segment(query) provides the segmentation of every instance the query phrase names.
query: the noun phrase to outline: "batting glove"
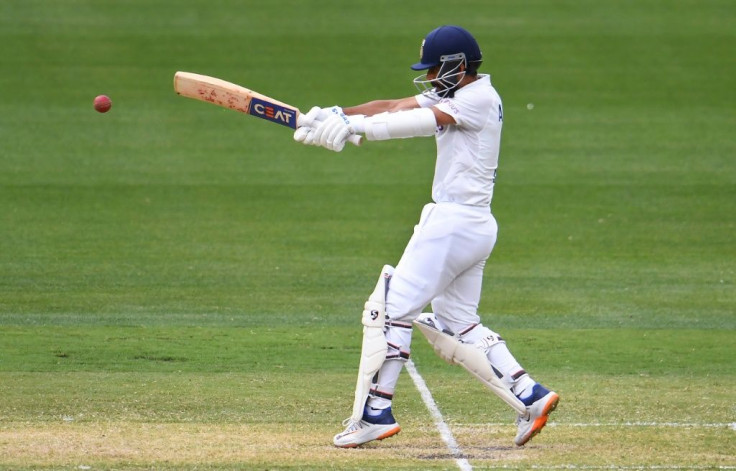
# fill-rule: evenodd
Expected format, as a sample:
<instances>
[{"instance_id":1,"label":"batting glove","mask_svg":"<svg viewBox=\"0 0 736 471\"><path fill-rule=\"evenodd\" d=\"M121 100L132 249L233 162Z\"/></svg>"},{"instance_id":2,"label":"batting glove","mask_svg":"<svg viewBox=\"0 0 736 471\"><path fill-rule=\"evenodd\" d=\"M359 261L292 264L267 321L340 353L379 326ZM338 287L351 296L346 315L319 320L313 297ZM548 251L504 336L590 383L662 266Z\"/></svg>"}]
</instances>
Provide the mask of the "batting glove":
<instances>
[{"instance_id":1,"label":"batting glove","mask_svg":"<svg viewBox=\"0 0 736 471\"><path fill-rule=\"evenodd\" d=\"M335 106L323 108L316 106L310 109L306 114L300 114L297 123L297 127L305 127L316 128L319 123L324 121L333 114L342 114L342 108L338 106Z\"/></svg>"},{"instance_id":2,"label":"batting glove","mask_svg":"<svg viewBox=\"0 0 736 471\"><path fill-rule=\"evenodd\" d=\"M342 151L349 136L356 133L349 118L343 113L333 110L333 114L330 116L316 128L312 138L315 145L319 145L328 149L338 152Z\"/></svg>"},{"instance_id":3,"label":"batting glove","mask_svg":"<svg viewBox=\"0 0 736 471\"><path fill-rule=\"evenodd\" d=\"M295 141L300 142L306 145L311 145L320 146L319 138L316 137L316 131L325 120L334 114L342 114L342 107L336 106L322 108L318 106L314 106L305 114L300 114L297 121L297 129L294 134Z\"/></svg>"},{"instance_id":4,"label":"batting glove","mask_svg":"<svg viewBox=\"0 0 736 471\"><path fill-rule=\"evenodd\" d=\"M310 133L314 134L314 129L306 126L301 126L295 131L293 136L295 141L307 144L305 141Z\"/></svg>"}]
</instances>

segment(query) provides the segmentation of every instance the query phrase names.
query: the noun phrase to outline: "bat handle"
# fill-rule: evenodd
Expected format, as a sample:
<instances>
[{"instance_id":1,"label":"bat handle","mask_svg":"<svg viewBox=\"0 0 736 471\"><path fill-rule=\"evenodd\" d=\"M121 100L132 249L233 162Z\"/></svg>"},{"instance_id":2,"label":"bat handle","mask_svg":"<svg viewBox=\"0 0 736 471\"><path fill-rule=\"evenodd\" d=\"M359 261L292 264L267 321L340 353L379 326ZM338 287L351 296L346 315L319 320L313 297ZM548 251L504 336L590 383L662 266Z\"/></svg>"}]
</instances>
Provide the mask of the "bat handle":
<instances>
[{"instance_id":1,"label":"bat handle","mask_svg":"<svg viewBox=\"0 0 736 471\"><path fill-rule=\"evenodd\" d=\"M357 146L361 146L363 142L363 136L362 136L358 134L354 134L349 136L348 141L352 143L353 145Z\"/></svg>"}]
</instances>

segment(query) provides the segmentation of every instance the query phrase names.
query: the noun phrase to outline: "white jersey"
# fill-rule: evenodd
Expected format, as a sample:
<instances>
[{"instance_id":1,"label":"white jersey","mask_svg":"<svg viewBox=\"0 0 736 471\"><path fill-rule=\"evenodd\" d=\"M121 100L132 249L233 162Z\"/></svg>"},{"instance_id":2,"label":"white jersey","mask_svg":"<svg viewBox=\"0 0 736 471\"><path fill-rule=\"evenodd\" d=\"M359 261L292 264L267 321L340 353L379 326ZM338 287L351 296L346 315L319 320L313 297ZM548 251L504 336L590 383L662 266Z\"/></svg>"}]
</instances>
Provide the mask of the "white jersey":
<instances>
[{"instance_id":1,"label":"white jersey","mask_svg":"<svg viewBox=\"0 0 736 471\"><path fill-rule=\"evenodd\" d=\"M437 203L454 203L475 206L489 206L492 200L494 184L498 163L503 115L501 99L491 83L489 74L480 74L478 79L456 91L453 98L440 98L436 96L421 94L415 97L421 107L436 107L443 112L452 116L457 124L450 126L438 127L436 131L437 157L431 198Z\"/></svg>"}]
</instances>

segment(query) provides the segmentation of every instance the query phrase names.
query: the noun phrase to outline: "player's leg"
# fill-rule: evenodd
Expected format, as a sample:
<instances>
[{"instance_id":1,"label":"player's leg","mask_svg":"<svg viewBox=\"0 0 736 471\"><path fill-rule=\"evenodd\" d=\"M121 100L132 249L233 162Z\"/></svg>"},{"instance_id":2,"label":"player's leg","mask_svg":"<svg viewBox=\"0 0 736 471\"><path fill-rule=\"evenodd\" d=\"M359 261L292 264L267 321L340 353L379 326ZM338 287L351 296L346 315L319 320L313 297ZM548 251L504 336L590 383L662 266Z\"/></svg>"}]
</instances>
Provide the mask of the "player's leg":
<instances>
[{"instance_id":1,"label":"player's leg","mask_svg":"<svg viewBox=\"0 0 736 471\"><path fill-rule=\"evenodd\" d=\"M380 411L390 409L399 375L410 355L410 349L413 327L411 323L387 320L385 332L388 348L386 359L374 378L367 402L366 414L370 416L380 415Z\"/></svg>"},{"instance_id":2,"label":"player's leg","mask_svg":"<svg viewBox=\"0 0 736 471\"><path fill-rule=\"evenodd\" d=\"M480 261L458 277L438 296L432 302L432 310L441 329L445 329L456 334L457 338L463 343L472 345L483 352L507 388L517 396L524 396L526 392L534 383L509 351L504 340L496 333L481 324L477 311L480 298L485 261Z\"/></svg>"},{"instance_id":3,"label":"player's leg","mask_svg":"<svg viewBox=\"0 0 736 471\"><path fill-rule=\"evenodd\" d=\"M399 263L393 273L385 300L387 320L386 326L387 344L394 345L388 350L397 356L382 363L372 388L367 410L362 408L364 404L361 400L364 389L360 384L356 391L353 416L346 424L346 430L335 437L335 445L347 447L386 437L377 426L382 425L393 427L389 431L399 432L390 408L394 389L404 362L409 356L411 337L410 324L438 293L442 292L456 276L481 259L487 258L495 241L495 222L488 211L469 209L473 214L457 214L462 208L428 204L424 209L421 217ZM358 377L366 379L365 373ZM466 224L469 219L473 224ZM355 415L362 411L362 416Z\"/></svg>"},{"instance_id":4,"label":"player's leg","mask_svg":"<svg viewBox=\"0 0 736 471\"><path fill-rule=\"evenodd\" d=\"M345 421L346 429L334 437L333 442L336 446L348 448L357 446L373 440L379 440L394 435L400 431L400 427L393 417L390 408L382 413L367 417L366 412L366 400L371 392L373 379L385 361L389 352L389 345L384 332L387 327L386 320L385 299L393 272L393 268L387 265L383 269L376 286L365 305L362 318L363 328L363 337L359 369L354 398L353 412L350 418Z\"/></svg>"},{"instance_id":5,"label":"player's leg","mask_svg":"<svg viewBox=\"0 0 736 471\"><path fill-rule=\"evenodd\" d=\"M543 428L549 415L556 407L560 397L535 381L524 369L512 354L503 338L498 334L480 323L477 314L478 303L480 295L484 262L478 264L454 280L441 295L433 300L432 305L436 317L435 322L440 330L444 329L456 333L457 340L464 345L469 345L482 352L495 376L488 374L483 378L473 373L492 390L519 412L518 429L515 443L520 446L526 443ZM506 391L510 391L518 401L513 400ZM488 383L496 383L502 388L498 389ZM523 405L523 409L519 409L519 400Z\"/></svg>"},{"instance_id":6,"label":"player's leg","mask_svg":"<svg viewBox=\"0 0 736 471\"><path fill-rule=\"evenodd\" d=\"M425 208L412 236L394 272L389 292L386 298L387 325L386 334L389 347L389 355L378 373L368 404L373 411L390 408L396 384L405 363L409 358L412 335L412 322L431 301L433 297L452 281L454 273L446 267L444 260L450 258L448 254L453 246L448 228L452 226L441 221L442 214L434 204L428 204Z\"/></svg>"},{"instance_id":7,"label":"player's leg","mask_svg":"<svg viewBox=\"0 0 736 471\"><path fill-rule=\"evenodd\" d=\"M426 206L411 238L394 272L386 299L387 325L386 333L389 346L389 355L380 370L368 401L367 413L376 413L391 407L395 387L404 364L409 359L412 322L437 294L445 290L457 275L478 259L487 257L495 239L495 223L487 211L476 218L479 227L468 227L462 217L458 223L456 212L450 208L431 204Z\"/></svg>"},{"instance_id":8,"label":"player's leg","mask_svg":"<svg viewBox=\"0 0 736 471\"><path fill-rule=\"evenodd\" d=\"M423 252L429 249L419 238L421 231L416 230L397 266L393 271L385 293L385 307L381 307L387 318L383 326L385 353L376 369L365 369L363 365L368 355L365 351L373 349L373 339L366 348L366 327L364 327L363 351L361 355L361 365L353 409L353 416L345 423L346 429L334 437L334 445L341 447L354 447L373 440L386 438L399 432L400 428L393 416L391 406L396 385L404 364L409 358L412 335L412 321L430 301L439 288L434 287L441 282L436 279L419 278L418 273L439 274L428 253L426 257ZM388 314L389 310L401 320L392 318ZM376 298L375 293L381 289L377 286L371 298ZM368 373L373 380L368 380Z\"/></svg>"},{"instance_id":9,"label":"player's leg","mask_svg":"<svg viewBox=\"0 0 736 471\"><path fill-rule=\"evenodd\" d=\"M387 320L385 324L386 357L378 369L367 395L367 402L362 402L366 373L360 372L352 416L346 423L345 431L335 436L334 444L343 447L353 447L372 440L384 438L387 432L397 433L399 428L392 414L391 406L396 385L401 371L410 351L412 327L411 322L441 289L451 281L451 276L446 274L437 260L442 251L447 251L447 244L439 249L434 241L446 240L447 229L450 225L433 222L431 216L434 212L435 204L425 206L419 221L402 257L392 275L385 298Z\"/></svg>"},{"instance_id":10,"label":"player's leg","mask_svg":"<svg viewBox=\"0 0 736 471\"><path fill-rule=\"evenodd\" d=\"M400 427L393 415L391 407L395 388L400 373L405 363L409 359L412 330L411 324L388 320L384 329L387 347L385 359L373 378L367 396L367 400L363 400L364 407L361 411L361 416L358 421L348 420L345 431L335 436L334 441L335 446L348 448L357 446L373 440L380 440L399 433Z\"/></svg>"}]
</instances>

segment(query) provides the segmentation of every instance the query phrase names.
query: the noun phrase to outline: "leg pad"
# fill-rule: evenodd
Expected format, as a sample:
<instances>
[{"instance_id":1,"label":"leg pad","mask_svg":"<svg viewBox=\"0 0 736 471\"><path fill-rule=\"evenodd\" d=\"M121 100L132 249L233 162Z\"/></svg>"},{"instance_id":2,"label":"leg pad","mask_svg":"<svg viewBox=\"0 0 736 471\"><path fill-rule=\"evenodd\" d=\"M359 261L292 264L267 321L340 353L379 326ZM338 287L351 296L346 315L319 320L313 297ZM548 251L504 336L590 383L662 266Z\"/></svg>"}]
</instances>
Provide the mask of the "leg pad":
<instances>
[{"instance_id":1,"label":"leg pad","mask_svg":"<svg viewBox=\"0 0 736 471\"><path fill-rule=\"evenodd\" d=\"M365 404L369 394L373 378L384 362L388 351L388 345L385 337L384 330L386 319L385 300L389 285L390 279L393 273L393 267L386 265L383 269L375 289L365 304L362 318L363 330L360 364L356 385L353 409L351 419L356 422L361 420Z\"/></svg>"},{"instance_id":2,"label":"leg pad","mask_svg":"<svg viewBox=\"0 0 736 471\"><path fill-rule=\"evenodd\" d=\"M413 323L427 339L439 356L449 363L459 365L463 367L520 414L526 414L526 406L517 398L500 378L492 366L483 350L471 344L463 343L450 333L438 329L435 323L427 321L423 315Z\"/></svg>"}]
</instances>

